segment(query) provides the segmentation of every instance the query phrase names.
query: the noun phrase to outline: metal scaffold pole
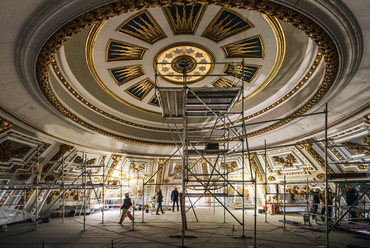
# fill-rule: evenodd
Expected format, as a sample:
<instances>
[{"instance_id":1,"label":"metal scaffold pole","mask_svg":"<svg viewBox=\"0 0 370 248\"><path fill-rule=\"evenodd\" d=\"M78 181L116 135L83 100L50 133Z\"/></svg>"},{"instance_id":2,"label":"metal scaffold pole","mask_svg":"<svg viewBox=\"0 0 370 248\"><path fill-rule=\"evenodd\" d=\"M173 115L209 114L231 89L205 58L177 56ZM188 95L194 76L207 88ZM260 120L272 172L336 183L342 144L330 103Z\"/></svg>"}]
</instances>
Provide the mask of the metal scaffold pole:
<instances>
[{"instance_id":1,"label":"metal scaffold pole","mask_svg":"<svg viewBox=\"0 0 370 248\"><path fill-rule=\"evenodd\" d=\"M267 181L267 155L266 144L266 140L264 140L264 159L265 175L265 195L264 193L265 199L265 223L267 223L267 186L268 188Z\"/></svg>"},{"instance_id":2,"label":"metal scaffold pole","mask_svg":"<svg viewBox=\"0 0 370 248\"><path fill-rule=\"evenodd\" d=\"M187 116L185 112L183 118L183 138L182 142L183 146L183 159L182 178L182 207L181 211L182 219L182 246L180 247L185 247L184 241L185 239L185 220L186 216L185 209L185 192L186 188L185 183L185 171L187 168L187 158L188 150L187 152L188 147L187 140ZM184 100L184 107L186 103L184 98ZM186 90L185 86L183 90Z\"/></svg>"},{"instance_id":3,"label":"metal scaffold pole","mask_svg":"<svg viewBox=\"0 0 370 248\"><path fill-rule=\"evenodd\" d=\"M123 174L122 176L123 172L123 163L121 163L121 169L120 174L121 178L119 179L121 179L120 186L120 204L122 207L123 203L123 188L122 190L123 184Z\"/></svg>"},{"instance_id":4,"label":"metal scaffold pole","mask_svg":"<svg viewBox=\"0 0 370 248\"><path fill-rule=\"evenodd\" d=\"M36 210L36 216L35 229L38 230L38 216L39 218L38 209L38 203L39 205L38 199L39 195L38 184L38 176L39 178L38 174L41 173L37 170L39 169L36 169L36 207L35 212Z\"/></svg>"},{"instance_id":5,"label":"metal scaffold pole","mask_svg":"<svg viewBox=\"0 0 370 248\"><path fill-rule=\"evenodd\" d=\"M256 181L257 175L257 169L255 172L254 190L254 247L257 247L256 241L257 229L256 231L257 227L257 225L256 227L257 223L257 179Z\"/></svg>"},{"instance_id":6,"label":"metal scaffold pole","mask_svg":"<svg viewBox=\"0 0 370 248\"><path fill-rule=\"evenodd\" d=\"M104 160L103 167L102 182L103 183L102 188L102 204L103 204L102 208L101 212L102 210L102 222L104 225L104 218L105 202L105 162ZM108 166L109 164L110 158L108 161Z\"/></svg>"},{"instance_id":7,"label":"metal scaffold pole","mask_svg":"<svg viewBox=\"0 0 370 248\"><path fill-rule=\"evenodd\" d=\"M339 200L338 188L338 184L336 183L335 183L335 196L334 200L335 199L334 209L335 219L335 223L337 220L338 216L339 204L337 203L341 202Z\"/></svg>"},{"instance_id":8,"label":"metal scaffold pole","mask_svg":"<svg viewBox=\"0 0 370 248\"><path fill-rule=\"evenodd\" d=\"M241 86L242 96L241 100L242 102L242 135L241 139L242 147L242 238L246 238L245 233L245 205L245 199L244 195L245 187L244 183L245 179L245 167L244 148L244 141L248 142L247 141L247 136L245 128L244 111L244 74L242 74ZM244 58L242 61L242 70L244 73ZM247 147L248 151L248 155L249 153L249 149ZM251 163L250 161L249 159L249 163ZM250 159L250 158L251 157L247 158ZM243 138L246 137L245 139Z\"/></svg>"},{"instance_id":9,"label":"metal scaffold pole","mask_svg":"<svg viewBox=\"0 0 370 248\"><path fill-rule=\"evenodd\" d=\"M144 223L144 219L145 205L145 200L144 202L145 196L145 191L144 176L143 178L143 184L142 197L143 195L142 204L142 223Z\"/></svg>"},{"instance_id":10,"label":"metal scaffold pole","mask_svg":"<svg viewBox=\"0 0 370 248\"><path fill-rule=\"evenodd\" d=\"M39 178L41 175L41 171L38 170L42 168L39 165L40 161L39 160L39 147L37 147L37 155L36 172L36 202L35 200L36 206L36 216L35 229L38 230L38 226L39 210L39 206L38 208L39 202L38 200L39 196L39 190L38 186L39 182Z\"/></svg>"},{"instance_id":11,"label":"metal scaffold pole","mask_svg":"<svg viewBox=\"0 0 370 248\"><path fill-rule=\"evenodd\" d=\"M328 140L327 136L328 124L328 105L326 102L325 109L325 210L326 230L326 247L329 247L329 222L328 215L329 217L328 200L328 187L329 189L328 180L328 155L327 151L328 147Z\"/></svg>"},{"instance_id":12,"label":"metal scaffold pole","mask_svg":"<svg viewBox=\"0 0 370 248\"><path fill-rule=\"evenodd\" d=\"M62 173L61 171L62 175L61 174L62 178L62 191L63 193L62 198L63 202L62 205L63 203L62 210L62 223L65 223L65 197L64 188L65 190L64 185L64 156L62 156Z\"/></svg>"},{"instance_id":13,"label":"metal scaffold pole","mask_svg":"<svg viewBox=\"0 0 370 248\"><path fill-rule=\"evenodd\" d=\"M283 202L283 229L285 232L286 228L285 230L286 224L286 200L285 202L286 194L285 196L286 192L285 194L286 190L286 176L284 173L284 180L283 195L282 193L283 199L282 198Z\"/></svg>"},{"instance_id":14,"label":"metal scaffold pole","mask_svg":"<svg viewBox=\"0 0 370 248\"><path fill-rule=\"evenodd\" d=\"M85 232L86 228L86 193L87 195L86 190L86 183L87 179L86 174L86 155L84 152L84 172L82 180L83 179L84 192L83 197L83 208L84 212L83 219L83 229Z\"/></svg>"},{"instance_id":15,"label":"metal scaffold pole","mask_svg":"<svg viewBox=\"0 0 370 248\"><path fill-rule=\"evenodd\" d=\"M227 185L225 181L223 184L224 203L225 207L226 205L226 189ZM225 166L224 171L224 178L226 178L226 173L227 171L226 166L226 162L225 153L223 156L223 162ZM224 209L224 223L226 223L226 210L224 207L223 211ZM224 126L224 137L226 137L226 130L227 126L225 124ZM226 142L223 142L223 146L225 150L226 148ZM226 122L225 117L224 115L224 123Z\"/></svg>"}]
</instances>

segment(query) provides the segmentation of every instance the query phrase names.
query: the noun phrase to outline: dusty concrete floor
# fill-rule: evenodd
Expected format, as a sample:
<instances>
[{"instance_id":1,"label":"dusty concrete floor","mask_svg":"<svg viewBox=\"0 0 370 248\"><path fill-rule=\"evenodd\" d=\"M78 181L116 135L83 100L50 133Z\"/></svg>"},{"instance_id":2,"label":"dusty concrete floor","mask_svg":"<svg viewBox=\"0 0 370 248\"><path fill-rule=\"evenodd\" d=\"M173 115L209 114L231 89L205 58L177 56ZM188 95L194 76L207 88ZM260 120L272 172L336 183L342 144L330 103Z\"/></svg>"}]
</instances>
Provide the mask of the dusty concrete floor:
<instances>
[{"instance_id":1,"label":"dusty concrete floor","mask_svg":"<svg viewBox=\"0 0 370 248\"><path fill-rule=\"evenodd\" d=\"M145 220L143 224L141 211L135 213L135 230L132 232L132 224L127 217L123 225L118 225L119 213L118 209L105 212L103 225L101 212L86 216L85 232L83 228L83 217L65 218L65 223L62 223L62 219L52 219L49 223L39 224L37 232L33 223L27 223L8 226L8 231L0 234L0 248L17 247L38 248L45 247L49 248L72 247L92 248L99 247L133 247L137 248L146 247L181 247L182 239L175 236L181 236L181 217L179 212L166 211L165 214L157 215L150 213L145 214ZM188 226L185 242L185 247L199 247L203 248L212 247L253 247L253 210L247 210L245 217L245 234L248 239L241 239L242 233L242 228L230 214L226 213L226 220L224 224L224 210L217 207L215 215L213 209L199 208L196 211L199 222L197 222L193 213L189 212L187 216ZM268 223L265 223L265 215L260 213L257 217L257 235L256 241L257 247L325 247L326 241L326 235L324 227L313 224L313 231L303 227L286 224L286 231L283 230L282 215L267 215ZM370 247L370 241L369 237L336 230L330 233L330 247ZM302 216L294 214L287 215L287 220L303 223ZM241 210L230 210L233 214L241 220Z\"/></svg>"}]
</instances>

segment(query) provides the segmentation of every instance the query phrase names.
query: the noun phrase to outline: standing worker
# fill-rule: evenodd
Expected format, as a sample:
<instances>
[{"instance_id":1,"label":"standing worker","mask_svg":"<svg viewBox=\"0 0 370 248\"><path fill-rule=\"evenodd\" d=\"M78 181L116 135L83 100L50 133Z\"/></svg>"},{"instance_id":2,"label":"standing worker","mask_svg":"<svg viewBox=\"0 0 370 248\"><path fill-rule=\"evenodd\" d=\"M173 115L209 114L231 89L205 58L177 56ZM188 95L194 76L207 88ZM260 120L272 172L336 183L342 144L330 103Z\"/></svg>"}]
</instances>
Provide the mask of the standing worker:
<instances>
[{"instance_id":1,"label":"standing worker","mask_svg":"<svg viewBox=\"0 0 370 248\"><path fill-rule=\"evenodd\" d=\"M174 212L175 203L176 201L177 207L177 211L179 211L179 201L178 203L179 197L179 192L178 192L176 187L175 187L171 194L171 200L173 203L172 212Z\"/></svg>"},{"instance_id":2,"label":"standing worker","mask_svg":"<svg viewBox=\"0 0 370 248\"><path fill-rule=\"evenodd\" d=\"M125 196L124 202L121 208L123 212L122 213L120 220L118 223L121 224L124 220L126 216L127 215L131 221L134 221L134 219L129 210L132 205L131 199L129 197L129 193L126 193Z\"/></svg>"},{"instance_id":3,"label":"standing worker","mask_svg":"<svg viewBox=\"0 0 370 248\"><path fill-rule=\"evenodd\" d=\"M312 195L313 197L313 199L312 203L313 201L312 212L312 219L315 219L319 204L320 204L320 190L319 188L315 188L315 189Z\"/></svg>"},{"instance_id":4,"label":"standing worker","mask_svg":"<svg viewBox=\"0 0 370 248\"><path fill-rule=\"evenodd\" d=\"M161 210L163 215L164 213L164 212L162 208L163 196L160 188L157 193L157 199L158 207L156 213L156 215L160 215L159 214L158 212L160 208Z\"/></svg>"}]
</instances>

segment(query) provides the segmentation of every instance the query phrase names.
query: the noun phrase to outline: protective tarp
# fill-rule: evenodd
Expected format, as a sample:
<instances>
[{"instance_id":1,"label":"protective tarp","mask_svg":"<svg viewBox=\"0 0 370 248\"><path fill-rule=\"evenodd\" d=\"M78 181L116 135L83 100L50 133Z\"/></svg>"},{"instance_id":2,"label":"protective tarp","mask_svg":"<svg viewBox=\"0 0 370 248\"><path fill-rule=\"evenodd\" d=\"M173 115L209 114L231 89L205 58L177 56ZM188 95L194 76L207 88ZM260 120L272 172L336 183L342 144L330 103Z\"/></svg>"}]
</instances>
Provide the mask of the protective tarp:
<instances>
[{"instance_id":1,"label":"protective tarp","mask_svg":"<svg viewBox=\"0 0 370 248\"><path fill-rule=\"evenodd\" d=\"M6 224L14 223L15 222L24 221L30 219L34 221L35 220L35 216L31 214L21 210L14 209L3 207L1 207L0 210L0 226Z\"/></svg>"}]
</instances>

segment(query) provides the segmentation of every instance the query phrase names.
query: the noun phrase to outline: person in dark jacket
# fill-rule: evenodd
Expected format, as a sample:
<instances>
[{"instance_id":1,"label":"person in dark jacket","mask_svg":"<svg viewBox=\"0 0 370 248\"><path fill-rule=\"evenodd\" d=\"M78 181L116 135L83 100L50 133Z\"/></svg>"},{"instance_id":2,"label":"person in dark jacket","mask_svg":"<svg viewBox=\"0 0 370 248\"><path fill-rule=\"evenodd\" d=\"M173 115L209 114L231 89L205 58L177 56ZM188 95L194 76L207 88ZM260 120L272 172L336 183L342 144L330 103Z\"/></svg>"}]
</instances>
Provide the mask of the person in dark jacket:
<instances>
[{"instance_id":1,"label":"person in dark jacket","mask_svg":"<svg viewBox=\"0 0 370 248\"><path fill-rule=\"evenodd\" d=\"M178 204L179 196L179 192L178 192L176 187L175 187L171 194L171 200L173 203L172 212L174 212L175 202L177 205L177 211L179 211L179 202Z\"/></svg>"},{"instance_id":2,"label":"person in dark jacket","mask_svg":"<svg viewBox=\"0 0 370 248\"><path fill-rule=\"evenodd\" d=\"M313 196L313 200L312 203L313 201L312 212L312 219L315 219L319 204L320 204L320 192L319 188L316 188L313 193L312 196Z\"/></svg>"},{"instance_id":3,"label":"person in dark jacket","mask_svg":"<svg viewBox=\"0 0 370 248\"><path fill-rule=\"evenodd\" d=\"M163 196L160 188L157 193L157 199L158 207L156 213L156 215L160 215L159 214L158 212L160 208L161 210L163 215L164 213L164 212L162 208Z\"/></svg>"},{"instance_id":4,"label":"person in dark jacket","mask_svg":"<svg viewBox=\"0 0 370 248\"><path fill-rule=\"evenodd\" d=\"M351 188L351 189L347 191L346 196L346 200L347 206L351 206L357 201L358 197L359 197L358 192L355 188ZM350 212L349 210L349 216L351 221L357 221L356 216L356 211L354 211L352 210L356 208L354 206Z\"/></svg>"},{"instance_id":5,"label":"person in dark jacket","mask_svg":"<svg viewBox=\"0 0 370 248\"><path fill-rule=\"evenodd\" d=\"M332 208L333 200L334 196L333 195L331 189L328 189L328 211L329 209L328 216L328 220L330 223L331 219L331 218L333 207ZM325 203L325 195L324 193L321 197L322 205L321 213L321 217L322 221L325 221L326 206Z\"/></svg>"},{"instance_id":6,"label":"person in dark jacket","mask_svg":"<svg viewBox=\"0 0 370 248\"><path fill-rule=\"evenodd\" d=\"M126 193L125 197L124 202L121 208L122 210L122 214L119 222L117 223L122 224L122 223L127 215L131 221L134 221L134 219L129 210L132 205L132 202L130 198L129 197L129 193Z\"/></svg>"}]
</instances>

